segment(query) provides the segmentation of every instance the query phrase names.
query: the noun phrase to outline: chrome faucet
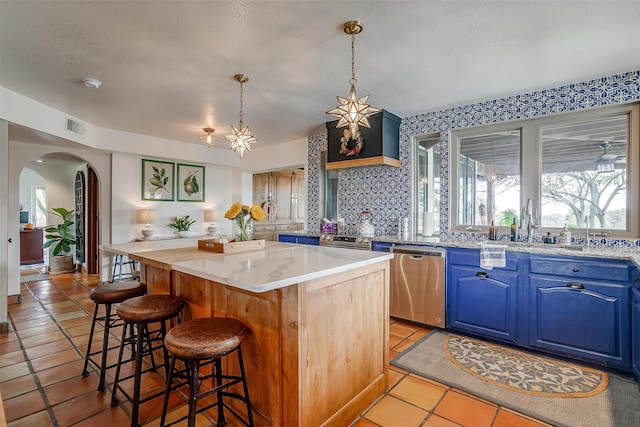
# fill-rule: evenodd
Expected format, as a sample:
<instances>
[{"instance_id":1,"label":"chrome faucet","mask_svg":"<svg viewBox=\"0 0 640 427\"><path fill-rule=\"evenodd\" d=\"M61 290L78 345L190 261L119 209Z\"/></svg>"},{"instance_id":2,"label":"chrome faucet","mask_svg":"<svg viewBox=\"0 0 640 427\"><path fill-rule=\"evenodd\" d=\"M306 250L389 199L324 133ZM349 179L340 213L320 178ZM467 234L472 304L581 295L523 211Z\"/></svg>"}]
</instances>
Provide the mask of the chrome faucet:
<instances>
[{"instance_id":1,"label":"chrome faucet","mask_svg":"<svg viewBox=\"0 0 640 427\"><path fill-rule=\"evenodd\" d=\"M588 216L585 216L584 219L586 228L585 241L586 248L589 249L590 244L589 227L589 220Z\"/></svg>"},{"instance_id":2,"label":"chrome faucet","mask_svg":"<svg viewBox=\"0 0 640 427\"><path fill-rule=\"evenodd\" d=\"M531 199L528 199L526 208L525 215L527 219L527 241L532 243L534 235L534 229L538 228L535 222L535 216L533 208L533 204Z\"/></svg>"}]
</instances>

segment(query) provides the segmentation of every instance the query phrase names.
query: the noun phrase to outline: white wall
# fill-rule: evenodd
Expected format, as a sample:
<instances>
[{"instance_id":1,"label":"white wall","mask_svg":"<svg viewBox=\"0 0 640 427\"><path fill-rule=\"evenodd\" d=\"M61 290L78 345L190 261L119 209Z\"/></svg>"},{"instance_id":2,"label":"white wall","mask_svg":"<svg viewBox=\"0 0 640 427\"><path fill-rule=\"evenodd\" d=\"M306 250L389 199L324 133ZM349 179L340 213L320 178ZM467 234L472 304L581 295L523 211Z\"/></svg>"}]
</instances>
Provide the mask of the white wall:
<instances>
[{"instance_id":1,"label":"white wall","mask_svg":"<svg viewBox=\"0 0 640 427\"><path fill-rule=\"evenodd\" d=\"M242 172L247 173L257 173L285 169L289 169L303 167L306 171L307 167L308 157L307 153L308 149L308 140L307 138L282 143L265 147L252 148L251 152L245 154L242 160Z\"/></svg>"},{"instance_id":2,"label":"white wall","mask_svg":"<svg viewBox=\"0 0 640 427\"><path fill-rule=\"evenodd\" d=\"M170 221L170 217L188 215L197 222L191 227L193 232L200 235L205 235L209 224L204 222L203 213L204 209L212 208L219 209L221 218L232 203L232 197L234 185L233 168L217 165L205 165L204 202L148 201L141 200L142 157L135 155L117 153L113 155L113 190L112 201L113 205L111 214L112 222L112 232L111 243L123 243L142 237L141 230L145 225L136 223L136 211L141 208L150 208L156 210L156 215L153 227L155 231L154 237L173 236L175 230L167 225ZM219 234L231 234L231 222L221 219L219 223Z\"/></svg>"}]
</instances>

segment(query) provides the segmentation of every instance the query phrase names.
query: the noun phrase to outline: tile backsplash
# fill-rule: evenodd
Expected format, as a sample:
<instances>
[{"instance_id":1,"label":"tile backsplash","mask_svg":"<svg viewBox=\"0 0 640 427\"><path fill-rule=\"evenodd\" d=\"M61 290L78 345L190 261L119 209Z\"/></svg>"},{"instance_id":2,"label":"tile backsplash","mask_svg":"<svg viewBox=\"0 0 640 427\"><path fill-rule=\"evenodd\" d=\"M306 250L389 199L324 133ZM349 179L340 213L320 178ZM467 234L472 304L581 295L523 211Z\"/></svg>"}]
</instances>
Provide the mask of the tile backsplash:
<instances>
[{"instance_id":1,"label":"tile backsplash","mask_svg":"<svg viewBox=\"0 0 640 427\"><path fill-rule=\"evenodd\" d=\"M440 228L442 236L473 239L486 239L486 235L479 233L453 233L449 231L449 188L448 184L449 170L449 130L454 129L524 119L603 106L636 101L640 99L640 70L573 84L472 104L402 118L400 129L400 153L401 167L377 166L339 170L338 181L338 212L346 219L346 230L339 230L340 233L353 234L362 217L361 212L367 208L371 213L370 218L377 236L398 234L398 218L409 217L411 222L411 140L413 136L440 132L441 138L441 221ZM321 174L320 167L320 152L327 149L327 133L310 137L308 149L308 213L307 225L309 230L319 231L321 218L320 205ZM609 246L638 246L638 241L602 239L597 244ZM580 244L583 239L579 237L575 242Z\"/></svg>"}]
</instances>

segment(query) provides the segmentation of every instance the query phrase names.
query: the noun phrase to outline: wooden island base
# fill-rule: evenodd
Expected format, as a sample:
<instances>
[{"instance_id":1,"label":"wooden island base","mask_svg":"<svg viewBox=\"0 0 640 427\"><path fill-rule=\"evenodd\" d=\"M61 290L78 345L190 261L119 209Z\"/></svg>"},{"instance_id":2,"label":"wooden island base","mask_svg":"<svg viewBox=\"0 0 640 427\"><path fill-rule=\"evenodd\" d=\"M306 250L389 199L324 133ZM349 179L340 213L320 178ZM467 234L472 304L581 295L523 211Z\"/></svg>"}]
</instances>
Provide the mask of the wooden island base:
<instances>
[{"instance_id":1,"label":"wooden island base","mask_svg":"<svg viewBox=\"0 0 640 427\"><path fill-rule=\"evenodd\" d=\"M388 325L389 261L385 260L366 266L270 291L255 293L173 270L167 264L154 259L153 252L132 256L141 263L141 280L148 285L149 293L170 293L184 297L187 302L183 319L217 316L225 316L243 320L253 333L243 344L243 354L256 426L296 426L348 426L388 388ZM231 357L229 370L238 370ZM244 415L244 405L233 406Z\"/></svg>"}]
</instances>

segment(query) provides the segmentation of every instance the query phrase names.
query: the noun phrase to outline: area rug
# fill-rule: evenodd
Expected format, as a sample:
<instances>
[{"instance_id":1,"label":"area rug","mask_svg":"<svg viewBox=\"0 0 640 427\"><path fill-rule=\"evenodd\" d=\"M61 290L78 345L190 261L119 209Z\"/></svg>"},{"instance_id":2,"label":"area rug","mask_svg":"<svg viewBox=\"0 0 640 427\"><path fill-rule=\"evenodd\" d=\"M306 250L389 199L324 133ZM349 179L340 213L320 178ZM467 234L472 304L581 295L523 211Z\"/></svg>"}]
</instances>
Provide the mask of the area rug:
<instances>
[{"instance_id":1,"label":"area rug","mask_svg":"<svg viewBox=\"0 0 640 427\"><path fill-rule=\"evenodd\" d=\"M630 378L583 367L578 364L555 363L554 359L541 357L480 341L438 331L431 333L391 360L391 364L423 377L463 390L482 398L556 426L574 427L579 426L620 427L640 425L640 394L637 383ZM577 378L584 374L586 378Z\"/></svg>"},{"instance_id":2,"label":"area rug","mask_svg":"<svg viewBox=\"0 0 640 427\"><path fill-rule=\"evenodd\" d=\"M44 274L40 273L35 273L37 274L31 274L21 275L20 278L20 283L25 283L37 281L49 280L48 276Z\"/></svg>"}]
</instances>

